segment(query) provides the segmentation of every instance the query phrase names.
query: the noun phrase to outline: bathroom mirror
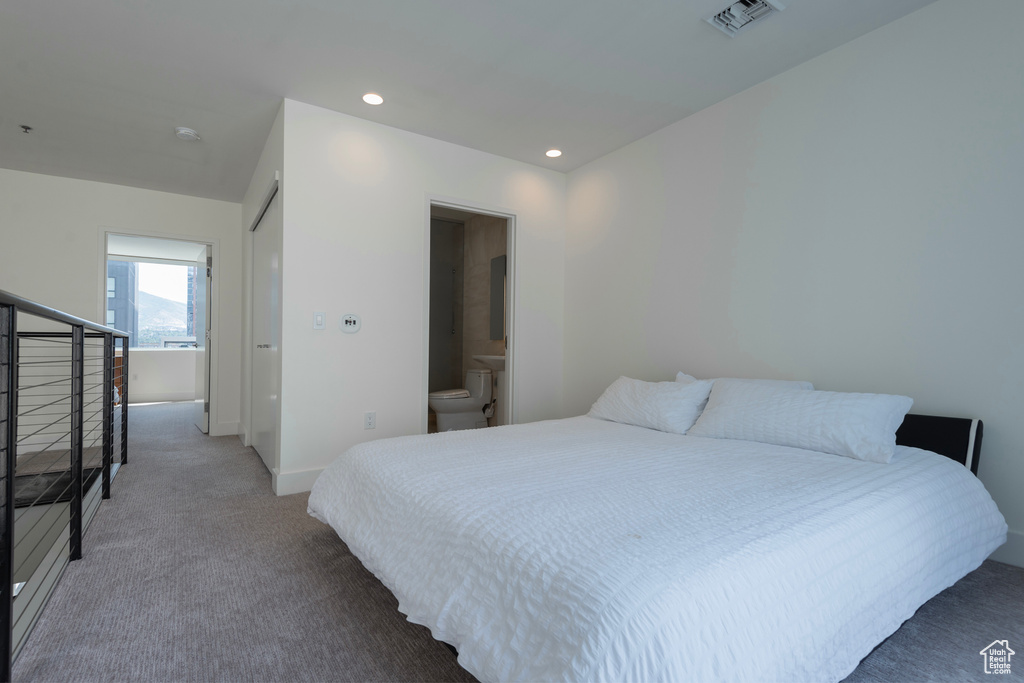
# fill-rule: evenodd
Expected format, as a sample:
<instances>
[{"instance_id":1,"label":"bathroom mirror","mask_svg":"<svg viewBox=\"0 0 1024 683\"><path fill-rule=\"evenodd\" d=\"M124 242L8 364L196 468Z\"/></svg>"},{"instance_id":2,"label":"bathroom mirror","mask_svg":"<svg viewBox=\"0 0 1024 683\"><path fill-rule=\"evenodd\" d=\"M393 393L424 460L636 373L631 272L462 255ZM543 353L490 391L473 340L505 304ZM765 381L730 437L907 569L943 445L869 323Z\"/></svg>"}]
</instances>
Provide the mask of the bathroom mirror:
<instances>
[{"instance_id":1,"label":"bathroom mirror","mask_svg":"<svg viewBox=\"0 0 1024 683\"><path fill-rule=\"evenodd\" d=\"M506 298L505 294L506 272L506 254L491 259L490 288L490 340L505 340L505 304Z\"/></svg>"}]
</instances>

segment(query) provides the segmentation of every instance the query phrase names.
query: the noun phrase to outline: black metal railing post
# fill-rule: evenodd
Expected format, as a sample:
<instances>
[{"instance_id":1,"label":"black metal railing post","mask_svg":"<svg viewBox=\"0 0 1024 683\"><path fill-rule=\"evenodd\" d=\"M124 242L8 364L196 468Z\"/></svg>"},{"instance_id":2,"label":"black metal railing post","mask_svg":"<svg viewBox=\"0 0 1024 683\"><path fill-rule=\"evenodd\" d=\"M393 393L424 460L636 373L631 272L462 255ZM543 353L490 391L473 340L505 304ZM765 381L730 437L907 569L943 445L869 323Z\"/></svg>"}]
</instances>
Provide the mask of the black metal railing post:
<instances>
[{"instance_id":1,"label":"black metal railing post","mask_svg":"<svg viewBox=\"0 0 1024 683\"><path fill-rule=\"evenodd\" d=\"M101 483L102 499L110 499L113 420L113 406L114 384L113 380L114 350L113 336L110 332L103 335L103 376L102 389L103 395L102 404L103 416L102 439L102 476Z\"/></svg>"},{"instance_id":2,"label":"black metal railing post","mask_svg":"<svg viewBox=\"0 0 1024 683\"><path fill-rule=\"evenodd\" d=\"M128 395L129 377L128 373L129 353L129 338L126 336L122 338L121 397L121 407L122 411L121 422L121 465L126 465L128 461Z\"/></svg>"},{"instance_id":3,"label":"black metal railing post","mask_svg":"<svg viewBox=\"0 0 1024 683\"><path fill-rule=\"evenodd\" d=\"M83 491L82 477L83 473L83 443L84 389L84 328L80 325L74 325L72 329L71 408L71 483L69 560L74 561L82 558L82 537L83 515L82 505Z\"/></svg>"},{"instance_id":4,"label":"black metal railing post","mask_svg":"<svg viewBox=\"0 0 1024 683\"><path fill-rule=\"evenodd\" d=\"M16 469L17 423L17 308L12 305L0 305L0 408L2 424L0 428L0 446L4 460L0 468L0 494L2 498L0 528L0 564L0 681L11 682L13 607L14 516L15 512L14 478Z\"/></svg>"},{"instance_id":5,"label":"black metal railing post","mask_svg":"<svg viewBox=\"0 0 1024 683\"><path fill-rule=\"evenodd\" d=\"M121 465L128 465L128 338L124 337L121 341Z\"/></svg>"}]
</instances>

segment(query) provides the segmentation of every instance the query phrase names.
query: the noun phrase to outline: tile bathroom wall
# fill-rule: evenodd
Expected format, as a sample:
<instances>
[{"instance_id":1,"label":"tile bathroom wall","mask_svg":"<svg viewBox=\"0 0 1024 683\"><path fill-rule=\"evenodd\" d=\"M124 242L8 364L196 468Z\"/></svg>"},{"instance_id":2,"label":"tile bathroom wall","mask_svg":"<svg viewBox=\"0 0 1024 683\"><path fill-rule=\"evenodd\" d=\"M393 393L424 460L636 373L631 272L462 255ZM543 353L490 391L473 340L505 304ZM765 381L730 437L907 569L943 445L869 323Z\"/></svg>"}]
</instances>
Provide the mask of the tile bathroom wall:
<instances>
[{"instance_id":1,"label":"tile bathroom wall","mask_svg":"<svg viewBox=\"0 0 1024 683\"><path fill-rule=\"evenodd\" d=\"M505 355L504 340L490 340L490 277L491 259L507 253L507 219L491 216L475 215L465 221L463 321L462 362L463 378L468 369L486 367L473 359L473 355ZM498 396L496 383L496 373L492 378L492 395ZM489 424L495 424L492 417Z\"/></svg>"}]
</instances>

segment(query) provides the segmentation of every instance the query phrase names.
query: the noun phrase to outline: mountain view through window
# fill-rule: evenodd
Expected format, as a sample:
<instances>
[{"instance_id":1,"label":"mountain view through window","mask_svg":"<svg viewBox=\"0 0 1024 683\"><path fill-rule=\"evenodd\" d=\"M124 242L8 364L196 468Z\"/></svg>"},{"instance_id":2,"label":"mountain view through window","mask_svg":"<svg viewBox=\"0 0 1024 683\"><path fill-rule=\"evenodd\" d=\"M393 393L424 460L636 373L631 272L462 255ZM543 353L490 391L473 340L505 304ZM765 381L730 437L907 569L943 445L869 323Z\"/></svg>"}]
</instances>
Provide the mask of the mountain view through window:
<instances>
[{"instance_id":1,"label":"mountain view through window","mask_svg":"<svg viewBox=\"0 0 1024 683\"><path fill-rule=\"evenodd\" d=\"M131 348L194 348L196 340L195 321L196 309L197 267L187 265L109 260L108 264L107 305L107 325L128 332Z\"/></svg>"}]
</instances>

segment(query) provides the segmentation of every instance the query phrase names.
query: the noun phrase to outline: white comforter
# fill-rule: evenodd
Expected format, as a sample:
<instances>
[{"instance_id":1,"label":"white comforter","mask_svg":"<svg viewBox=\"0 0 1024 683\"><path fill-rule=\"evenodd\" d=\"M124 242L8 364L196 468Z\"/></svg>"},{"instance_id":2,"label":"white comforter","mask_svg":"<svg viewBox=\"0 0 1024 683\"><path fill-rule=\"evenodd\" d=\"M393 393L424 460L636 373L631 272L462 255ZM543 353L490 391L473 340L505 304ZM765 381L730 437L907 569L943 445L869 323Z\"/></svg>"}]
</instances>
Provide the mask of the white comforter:
<instances>
[{"instance_id":1,"label":"white comforter","mask_svg":"<svg viewBox=\"0 0 1024 683\"><path fill-rule=\"evenodd\" d=\"M400 611L458 649L460 665L482 680L576 681L677 680L838 681L850 673L865 656L928 599L976 567L1006 539L1006 523L981 483L962 466L933 453L900 447L890 465L749 442L687 437L581 417L517 426L380 440L350 448L317 479L309 499L309 513L334 527L355 555L398 597Z\"/></svg>"}]
</instances>

